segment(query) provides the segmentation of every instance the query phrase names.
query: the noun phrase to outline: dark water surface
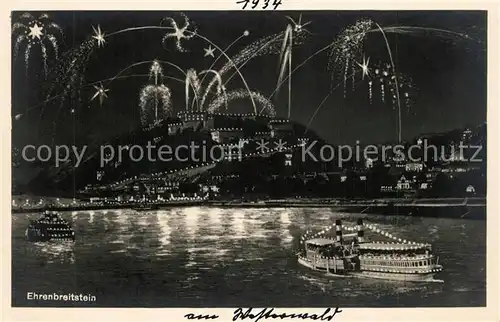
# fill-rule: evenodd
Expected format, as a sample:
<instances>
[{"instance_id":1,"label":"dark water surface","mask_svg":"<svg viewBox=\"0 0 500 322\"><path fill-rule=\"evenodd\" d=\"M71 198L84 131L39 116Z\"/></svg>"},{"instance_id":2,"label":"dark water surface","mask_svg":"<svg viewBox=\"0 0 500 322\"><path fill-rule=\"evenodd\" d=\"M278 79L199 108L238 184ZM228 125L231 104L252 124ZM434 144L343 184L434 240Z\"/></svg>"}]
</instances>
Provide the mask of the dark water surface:
<instances>
[{"instance_id":1,"label":"dark water surface","mask_svg":"<svg viewBox=\"0 0 500 322\"><path fill-rule=\"evenodd\" d=\"M25 241L24 232L33 214L12 214L12 306L82 306L135 307L299 307L355 307L484 306L486 301L486 222L457 219L422 218L343 214L324 209L225 209L192 207L139 213L130 210L63 213L64 217L73 223L77 236L75 244L32 244ZM445 283L411 283L349 278L328 278L298 266L295 255L301 234L307 229L319 230L342 217L345 224L354 224L357 217L364 217L366 223L377 224L382 229L407 240L431 243L445 270L437 277ZM38 302L26 300L27 292L50 293L78 293L96 295L97 301L92 303Z\"/></svg>"}]
</instances>

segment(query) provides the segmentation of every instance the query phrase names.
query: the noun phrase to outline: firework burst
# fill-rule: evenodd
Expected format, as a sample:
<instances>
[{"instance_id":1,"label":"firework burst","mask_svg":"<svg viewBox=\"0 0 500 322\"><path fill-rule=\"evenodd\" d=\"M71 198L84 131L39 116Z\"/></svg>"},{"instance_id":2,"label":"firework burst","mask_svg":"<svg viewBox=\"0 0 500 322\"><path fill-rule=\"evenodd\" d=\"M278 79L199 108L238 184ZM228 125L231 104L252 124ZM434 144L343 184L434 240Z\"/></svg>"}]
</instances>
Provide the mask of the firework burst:
<instances>
[{"instance_id":1,"label":"firework burst","mask_svg":"<svg viewBox=\"0 0 500 322\"><path fill-rule=\"evenodd\" d=\"M156 60L154 60L149 71L149 79L154 81L154 85L147 85L143 87L140 93L139 103L141 111L141 122L144 126L151 123L156 124L161 120L165 118L171 114L172 105L171 100L171 92L169 88L162 83L164 74L163 73L163 69L160 63Z\"/></svg>"},{"instance_id":2,"label":"firework burst","mask_svg":"<svg viewBox=\"0 0 500 322\"><path fill-rule=\"evenodd\" d=\"M416 92L416 88L413 83L411 78L401 73L395 73L390 63L384 62L376 62L373 67L369 67L370 58L366 59L364 56L362 62L355 62L362 74L361 79L356 82L367 82L368 90L368 96L370 104L373 103L374 97L378 98L383 103L391 103L393 109L396 109L398 98L396 92L399 89L404 99L403 103L408 110L410 110L412 106L413 98Z\"/></svg>"},{"instance_id":3,"label":"firework burst","mask_svg":"<svg viewBox=\"0 0 500 322\"><path fill-rule=\"evenodd\" d=\"M104 47L104 46L106 42L105 37L105 33L101 31L100 24L99 26L98 24L97 29L93 26L92 27L94 33L92 37L97 43L97 46L100 47Z\"/></svg>"},{"instance_id":4,"label":"firework burst","mask_svg":"<svg viewBox=\"0 0 500 322\"><path fill-rule=\"evenodd\" d=\"M188 40L194 37L197 31L196 26L193 25L193 30L187 29L191 26L191 22L185 14L181 13L181 15L184 19L184 23L183 27L179 27L176 21L171 17L167 17L162 20L162 24L167 21L172 29L173 27L173 32L166 33L162 40L163 45L165 46L167 40L171 38L175 38L177 50L181 52L186 52L186 49L182 45L182 40Z\"/></svg>"},{"instance_id":5,"label":"firework burst","mask_svg":"<svg viewBox=\"0 0 500 322\"><path fill-rule=\"evenodd\" d=\"M147 85L141 89L139 103L141 110L141 121L144 126L151 123L155 124L164 119L170 115L172 110L171 97L171 92L169 88L162 84L160 85Z\"/></svg>"},{"instance_id":6,"label":"firework burst","mask_svg":"<svg viewBox=\"0 0 500 322\"><path fill-rule=\"evenodd\" d=\"M331 48L329 55L328 70L332 72L332 82L340 75L344 83L344 97L346 94L348 75L353 75L357 67L356 63L362 59L364 43L364 40L367 34L375 25L373 21L369 19L362 19L344 29L333 42ZM354 82L351 83L354 87Z\"/></svg>"},{"instance_id":7,"label":"firework burst","mask_svg":"<svg viewBox=\"0 0 500 322\"><path fill-rule=\"evenodd\" d=\"M12 34L14 38L14 59L16 59L22 46L24 45L24 60L26 72L28 69L33 47L37 45L40 49L45 77L48 73L48 55L47 47L50 46L55 59L58 60L59 48L58 41L56 35L63 37L63 33L60 27L55 23L51 21L49 16L45 13L36 18L30 13L24 13L19 18L12 26Z\"/></svg>"},{"instance_id":8,"label":"firework burst","mask_svg":"<svg viewBox=\"0 0 500 322\"><path fill-rule=\"evenodd\" d=\"M380 62L375 65L368 82L369 98L371 103L375 93L380 98L381 103L391 103L393 109L396 109L397 105L397 96L396 91L399 90L404 98L403 102L408 110L410 110L412 106L413 98L416 92L416 88L413 83L411 78L401 73L394 73L389 63Z\"/></svg>"},{"instance_id":9,"label":"firework burst","mask_svg":"<svg viewBox=\"0 0 500 322\"><path fill-rule=\"evenodd\" d=\"M293 28L294 32L298 33L299 32L309 32L303 28L312 23L310 21L308 22L302 23L302 14L300 14L297 22L292 18L290 16L286 16L287 19L290 20L293 25Z\"/></svg>"}]
</instances>

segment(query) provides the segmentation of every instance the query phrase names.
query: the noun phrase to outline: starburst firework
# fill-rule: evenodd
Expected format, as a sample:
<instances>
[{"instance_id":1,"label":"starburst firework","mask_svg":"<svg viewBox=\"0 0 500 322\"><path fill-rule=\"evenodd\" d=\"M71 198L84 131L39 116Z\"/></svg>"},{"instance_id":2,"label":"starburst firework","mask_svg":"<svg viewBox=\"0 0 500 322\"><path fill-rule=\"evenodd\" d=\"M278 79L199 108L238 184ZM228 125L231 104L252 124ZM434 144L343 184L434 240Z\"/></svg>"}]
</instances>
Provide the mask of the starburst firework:
<instances>
[{"instance_id":1,"label":"starburst firework","mask_svg":"<svg viewBox=\"0 0 500 322\"><path fill-rule=\"evenodd\" d=\"M108 97L106 93L110 90L109 89L105 89L103 85L101 84L98 86L93 85L96 91L92 97L91 100L92 102L95 98L99 97L99 101L101 106L103 105L104 99Z\"/></svg>"},{"instance_id":2,"label":"starburst firework","mask_svg":"<svg viewBox=\"0 0 500 322\"><path fill-rule=\"evenodd\" d=\"M167 40L171 38L175 38L177 50L181 52L186 52L186 49L182 45L182 40L188 40L194 37L194 35L197 31L196 26L193 26L193 30L188 29L191 25L189 18L185 14L181 13L181 15L184 19L184 23L183 27L179 27L173 17L167 17L163 19L162 23L166 20L174 30L173 32L169 32L165 34L161 42L165 45Z\"/></svg>"},{"instance_id":3,"label":"starburst firework","mask_svg":"<svg viewBox=\"0 0 500 322\"><path fill-rule=\"evenodd\" d=\"M93 25L92 28L94 32L94 33L92 37L97 43L97 46L100 47L104 47L105 43L106 43L105 36L104 32L101 31L100 25L98 25L97 28L97 30Z\"/></svg>"},{"instance_id":4,"label":"starburst firework","mask_svg":"<svg viewBox=\"0 0 500 322\"><path fill-rule=\"evenodd\" d=\"M16 59L22 46L24 45L24 60L26 72L28 71L29 63L31 57L33 46L39 46L45 75L46 77L48 73L48 55L47 46L52 47L51 51L55 59L58 60L59 48L58 41L56 37L57 33L62 39L63 35L61 28L56 23L52 22L47 14L41 14L37 19L31 13L24 13L19 18L12 26L12 34L14 38L14 59Z\"/></svg>"}]
</instances>

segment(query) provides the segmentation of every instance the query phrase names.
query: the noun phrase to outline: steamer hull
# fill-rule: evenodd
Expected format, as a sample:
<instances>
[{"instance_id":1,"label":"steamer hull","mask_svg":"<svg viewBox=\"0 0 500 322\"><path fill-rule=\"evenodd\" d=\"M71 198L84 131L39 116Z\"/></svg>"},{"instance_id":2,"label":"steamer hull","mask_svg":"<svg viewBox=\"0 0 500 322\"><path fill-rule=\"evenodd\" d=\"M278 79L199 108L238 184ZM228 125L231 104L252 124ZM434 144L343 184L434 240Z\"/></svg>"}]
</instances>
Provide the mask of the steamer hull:
<instances>
[{"instance_id":1,"label":"steamer hull","mask_svg":"<svg viewBox=\"0 0 500 322\"><path fill-rule=\"evenodd\" d=\"M310 269L340 274L347 274L348 268L344 260L340 259L334 260L327 260L319 261L315 262L299 255L298 260L299 264Z\"/></svg>"},{"instance_id":2,"label":"steamer hull","mask_svg":"<svg viewBox=\"0 0 500 322\"><path fill-rule=\"evenodd\" d=\"M412 282L434 282L441 281L434 279L435 273L414 274L394 273L375 272L369 271L362 271L360 272L354 272L350 273L352 276L360 278L365 278L387 280L395 281Z\"/></svg>"},{"instance_id":3,"label":"steamer hull","mask_svg":"<svg viewBox=\"0 0 500 322\"><path fill-rule=\"evenodd\" d=\"M344 277L349 276L359 278L365 278L395 281L410 282L443 282L440 280L436 280L435 277L441 268L437 268L430 272L422 273L400 273L380 272L364 270L357 271L346 267L342 264L337 264L335 270L332 261L327 266L325 261L318 263L314 263L313 261L299 255L298 259L298 263L302 266L315 271L324 272L331 276L335 276Z\"/></svg>"}]
</instances>

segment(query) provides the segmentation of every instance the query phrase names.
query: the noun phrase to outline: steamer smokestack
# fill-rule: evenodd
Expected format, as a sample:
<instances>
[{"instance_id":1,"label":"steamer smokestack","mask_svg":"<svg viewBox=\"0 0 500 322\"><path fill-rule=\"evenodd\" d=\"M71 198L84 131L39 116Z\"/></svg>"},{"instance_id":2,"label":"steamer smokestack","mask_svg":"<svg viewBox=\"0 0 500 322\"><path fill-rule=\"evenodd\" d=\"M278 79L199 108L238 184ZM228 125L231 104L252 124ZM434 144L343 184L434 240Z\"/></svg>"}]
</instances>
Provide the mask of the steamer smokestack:
<instances>
[{"instance_id":1,"label":"steamer smokestack","mask_svg":"<svg viewBox=\"0 0 500 322\"><path fill-rule=\"evenodd\" d=\"M364 234L364 230L363 221L361 218L357 220L357 238L360 243L365 241Z\"/></svg>"},{"instance_id":2,"label":"steamer smokestack","mask_svg":"<svg viewBox=\"0 0 500 322\"><path fill-rule=\"evenodd\" d=\"M336 240L338 243L342 243L343 242L342 227L342 223L340 219L339 219L335 221L336 233Z\"/></svg>"}]
</instances>

